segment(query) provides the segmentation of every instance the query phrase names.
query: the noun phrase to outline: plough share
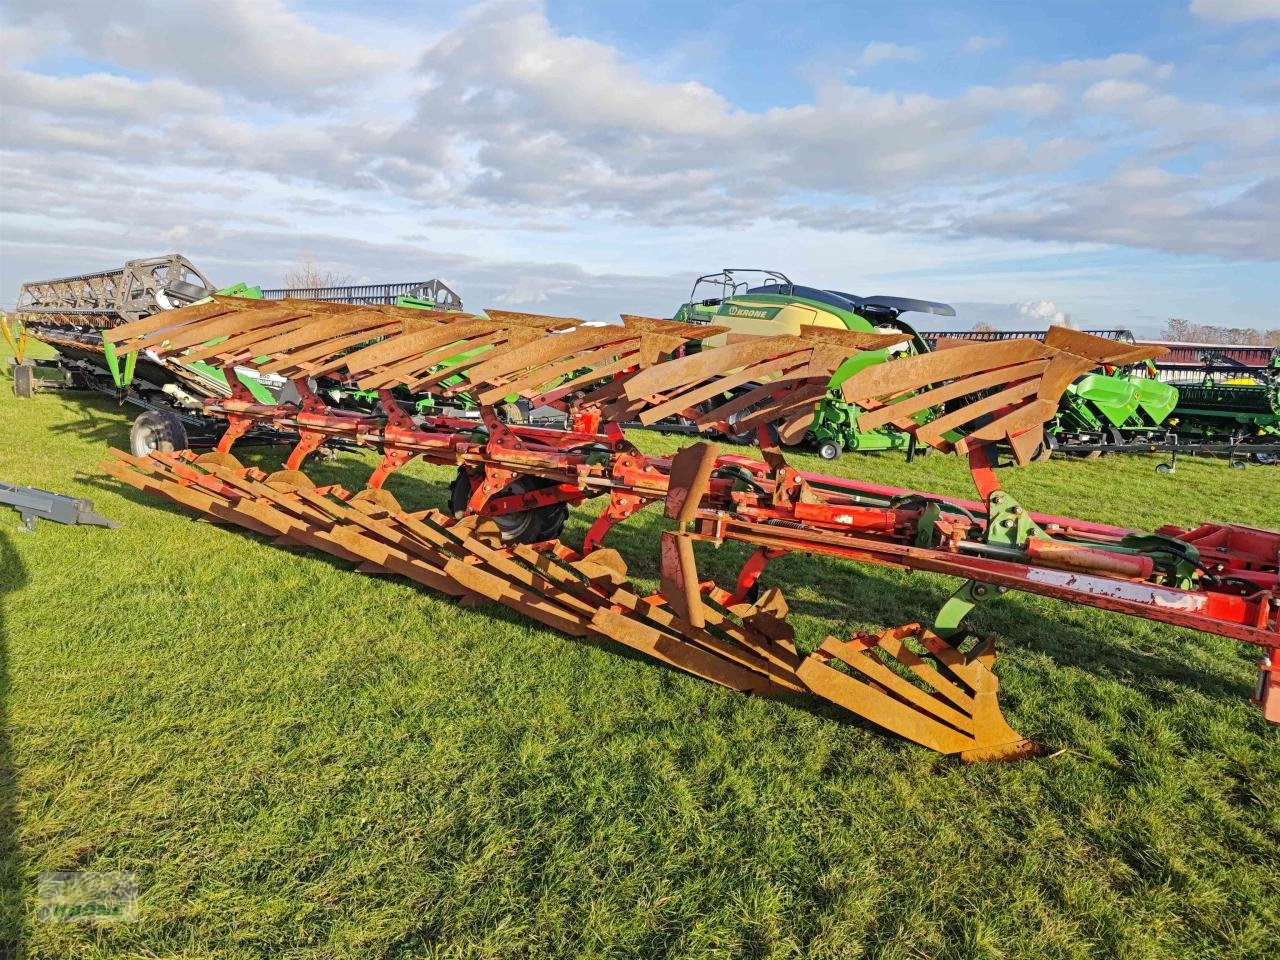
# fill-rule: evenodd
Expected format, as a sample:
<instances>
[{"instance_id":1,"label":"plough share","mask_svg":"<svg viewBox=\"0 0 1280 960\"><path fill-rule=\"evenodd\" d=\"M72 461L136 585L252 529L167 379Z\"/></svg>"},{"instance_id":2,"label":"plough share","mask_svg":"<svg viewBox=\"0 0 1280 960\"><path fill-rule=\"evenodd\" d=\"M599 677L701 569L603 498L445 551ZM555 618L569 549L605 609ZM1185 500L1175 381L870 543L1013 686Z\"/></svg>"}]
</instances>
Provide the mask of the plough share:
<instances>
[{"instance_id":1,"label":"plough share","mask_svg":"<svg viewBox=\"0 0 1280 960\"><path fill-rule=\"evenodd\" d=\"M803 436L835 370L856 352L891 347L904 336L802 327L798 336L739 337L713 348L701 342L725 329L624 315L621 325L590 326L574 319L492 311L486 316L294 301L215 299L124 325L106 334L116 347L223 365L252 364L290 380L299 401L264 405L240 389L206 406L228 426L213 452L157 451L144 458L115 451L102 468L123 482L286 544L319 548L368 572L393 573L468 603L498 602L569 635L607 638L728 688L758 694L814 694L907 739L968 761L1024 757L1040 749L1009 726L1000 711L993 644L967 634L964 618L979 603L1013 589L1230 637L1262 648L1256 700L1269 721L1280 723L1280 533L1220 523L1143 532L1028 511L999 486L994 464L1001 448L1026 465L1066 385L1094 366L1135 362L1153 351L1055 327L1044 340L962 345L868 367L840 385L844 398L862 409L862 430L891 422L925 444L967 457L981 501L965 501L802 472L789 465L780 447ZM964 581L931 622L841 638L829 636L811 653L797 649L781 591L761 588L760 577L770 560L798 551L956 577ZM679 414L704 430L756 430L762 458L723 454L711 443L699 442L668 458L645 456L630 443L618 424L655 421ZM656 502L675 525L661 536L659 591L648 595L630 582L624 558L603 543L612 526ZM404 511L384 485L389 475L415 457L457 468L448 511ZM381 459L362 491L315 485L300 468L322 444L337 439L378 449ZM283 469L270 473L238 463L232 445L258 424L298 436ZM396 388L445 396L465 391L479 404L480 419L406 415L392 393ZM743 543L755 548L731 588L701 577L693 544ZM379 393L377 415L335 410L312 387L322 377ZM498 411L514 397L565 411L564 430L506 422ZM559 539L570 506L598 497L605 504L578 549ZM912 417L926 408L942 411L922 426Z\"/></svg>"}]
</instances>

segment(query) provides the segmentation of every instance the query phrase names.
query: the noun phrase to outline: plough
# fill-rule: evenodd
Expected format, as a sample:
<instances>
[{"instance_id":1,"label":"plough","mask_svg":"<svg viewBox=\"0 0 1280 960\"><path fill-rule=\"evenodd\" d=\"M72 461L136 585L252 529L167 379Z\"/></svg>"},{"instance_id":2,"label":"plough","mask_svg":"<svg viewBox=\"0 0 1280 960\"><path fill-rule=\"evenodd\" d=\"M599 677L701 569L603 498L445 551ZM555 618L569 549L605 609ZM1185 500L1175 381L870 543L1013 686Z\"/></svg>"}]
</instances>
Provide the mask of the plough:
<instances>
[{"instance_id":1,"label":"plough","mask_svg":"<svg viewBox=\"0 0 1280 960\"><path fill-rule=\"evenodd\" d=\"M976 605L1013 589L1235 638L1263 650L1255 699L1269 721L1280 722L1280 533L1219 523L1147 533L1028 511L1000 486L994 466L1000 449L1023 465L1035 456L1043 427L1067 385L1095 365L1135 363L1151 350L1057 328L1043 339L965 345L870 366L841 383L841 394L864 410L862 430L889 422L924 443L968 458L980 503L805 473L787 463L779 443L804 433L836 370L857 352L892 347L903 335L801 327L798 335L734 338L695 353L689 348L724 329L627 315L618 326L499 311L483 316L291 301L262 302L215 296L213 301L127 324L106 334L122 352L143 349L227 366L250 363L293 382L299 402L265 406L241 391L206 405L228 425L214 452L164 451L140 458L114 450L102 468L127 484L285 544L313 547L352 563L361 571L395 574L468 603L495 601L569 635L610 639L733 690L765 695L815 695L907 739L967 761L1026 757L1041 749L1008 725L999 709L994 644L970 636L963 622ZM931 622L825 640L811 653L797 648L783 594L759 580L770 561L796 551L957 577L964 581ZM668 458L644 456L617 424L657 421L675 412L706 430L755 429L762 459L726 454L703 441ZM659 589L648 594L630 581L625 560L603 542L613 526L655 502L675 526L661 535ZM382 455L364 490L316 486L302 470L308 455L333 438L371 447ZM447 511L405 511L384 485L391 473L415 457L457 468ZM391 394L396 388L467 392L479 402L480 420L405 414ZM241 465L231 450L255 424L297 434L283 469L269 472ZM697 543L742 543L754 548L731 588L698 573ZM355 414L328 408L308 385L323 375L379 394L377 414ZM497 410L512 395L567 412L565 430L505 423ZM578 549L560 540L569 506L597 498L605 504ZM941 412L921 425L914 416L924 408ZM443 358L468 358L442 371Z\"/></svg>"}]
</instances>

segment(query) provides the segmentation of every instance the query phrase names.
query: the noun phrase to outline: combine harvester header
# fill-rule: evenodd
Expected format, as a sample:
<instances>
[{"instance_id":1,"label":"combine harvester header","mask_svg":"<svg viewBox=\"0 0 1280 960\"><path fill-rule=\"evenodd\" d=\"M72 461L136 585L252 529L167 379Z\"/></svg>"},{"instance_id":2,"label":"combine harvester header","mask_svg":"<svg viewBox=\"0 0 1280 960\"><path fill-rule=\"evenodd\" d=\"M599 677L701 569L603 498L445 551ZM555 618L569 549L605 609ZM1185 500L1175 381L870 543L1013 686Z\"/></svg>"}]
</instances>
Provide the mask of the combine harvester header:
<instances>
[{"instance_id":1,"label":"combine harvester header","mask_svg":"<svg viewBox=\"0 0 1280 960\"><path fill-rule=\"evenodd\" d=\"M212 283L186 258L178 253L128 261L122 268L47 280L26 282L22 285L15 311L19 316L30 321L62 326L106 328L200 300L215 291Z\"/></svg>"},{"instance_id":2,"label":"combine harvester header","mask_svg":"<svg viewBox=\"0 0 1280 960\"><path fill-rule=\"evenodd\" d=\"M306 288L275 288L262 290L263 299L271 300L294 299L323 301L343 304L397 306L422 306L450 310L463 310L461 297L441 280L434 279L429 281Z\"/></svg>"},{"instance_id":3,"label":"combine harvester header","mask_svg":"<svg viewBox=\"0 0 1280 960\"><path fill-rule=\"evenodd\" d=\"M1218 523L1145 532L1030 512L1001 488L995 468L999 449L1026 464L1068 384L1088 369L1142 361L1152 350L1059 328L1038 339L967 345L871 365L840 382L841 395L864 410L865 428L889 422L935 448L967 457L980 501L967 501L802 472L788 464L778 441L804 432L835 373L857 355L904 343L909 334L798 327L796 333L706 345L725 328L624 315L621 325L593 326L576 319L493 311L488 316L285 300L273 302L216 297L212 301L125 325L106 334L119 350L193 357L226 368L247 363L290 380L299 402L262 405L241 391L206 406L228 426L213 453L160 450L142 458L114 450L102 468L127 484L288 545L317 548L370 573L392 573L466 602L493 601L570 635L604 638L736 691L817 696L916 743L971 761L1029 756L1040 747L1011 728L999 710L994 644L970 636L963 623L972 608L1012 589L1234 638L1263 651L1256 698L1269 721L1280 721L1280 533ZM911 623L845 638L830 636L809 653L796 646L782 591L760 585L768 563L793 551L949 575L962 582L930 624ZM645 456L627 440L620 423L659 419L673 410L707 429L754 429L762 458L720 454L714 444L694 443L670 458ZM660 589L648 594L632 582L623 556L603 544L613 526L655 503L676 526L660 535ZM415 457L456 468L448 511L405 511L384 485L396 469ZM309 454L335 438L382 453L365 490L315 486L302 470ZM465 390L480 403L481 431L473 419L406 415L391 391L440 387L442 360L466 352L468 362L450 367L444 392ZM298 440L283 469L270 473L240 465L232 447L255 424L294 434ZM747 544L754 549L734 583L723 587L700 574L695 545ZM324 375L379 395L373 414L335 410L309 389L308 379ZM496 406L512 395L565 410L570 430L504 423ZM591 499L604 505L578 548L560 539L569 507ZM946 403L945 416L919 424L914 412Z\"/></svg>"}]
</instances>

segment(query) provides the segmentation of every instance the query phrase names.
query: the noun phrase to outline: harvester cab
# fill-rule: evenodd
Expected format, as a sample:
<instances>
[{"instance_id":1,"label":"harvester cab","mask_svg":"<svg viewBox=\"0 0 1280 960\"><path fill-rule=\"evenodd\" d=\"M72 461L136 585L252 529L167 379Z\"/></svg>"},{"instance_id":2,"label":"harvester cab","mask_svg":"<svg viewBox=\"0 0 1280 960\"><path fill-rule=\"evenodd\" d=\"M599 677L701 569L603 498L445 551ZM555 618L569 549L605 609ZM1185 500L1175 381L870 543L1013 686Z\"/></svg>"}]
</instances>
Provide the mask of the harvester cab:
<instances>
[{"instance_id":1,"label":"harvester cab","mask_svg":"<svg viewBox=\"0 0 1280 960\"><path fill-rule=\"evenodd\" d=\"M908 338L888 348L855 354L835 372L806 438L825 459L834 459L846 450L911 449L909 433L890 424L872 431L860 431L856 423L860 410L840 395L840 385L859 370L900 357L929 352L929 346L901 315L912 311L952 317L956 311L945 303L890 296L862 297L845 292L798 285L780 271L752 268L726 268L719 273L702 276L696 279L689 299L673 317L679 321L714 324L728 329L702 342L713 348L739 340L745 336L797 336L804 327L828 328L875 334L906 334Z\"/></svg>"}]
</instances>

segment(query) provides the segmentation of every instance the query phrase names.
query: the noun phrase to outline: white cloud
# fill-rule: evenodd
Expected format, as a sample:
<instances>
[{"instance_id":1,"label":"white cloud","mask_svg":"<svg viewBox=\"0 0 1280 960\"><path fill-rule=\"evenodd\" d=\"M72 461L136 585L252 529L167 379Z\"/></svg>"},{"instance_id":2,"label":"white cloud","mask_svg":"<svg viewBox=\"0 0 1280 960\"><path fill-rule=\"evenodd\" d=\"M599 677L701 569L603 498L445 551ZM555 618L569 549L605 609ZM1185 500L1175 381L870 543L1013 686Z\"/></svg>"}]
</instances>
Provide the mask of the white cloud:
<instances>
[{"instance_id":1,"label":"white cloud","mask_svg":"<svg viewBox=\"0 0 1280 960\"><path fill-rule=\"evenodd\" d=\"M968 38L961 47L964 52L972 54L979 54L998 49L1005 45L1004 37L995 36L973 35Z\"/></svg>"},{"instance_id":2,"label":"white cloud","mask_svg":"<svg viewBox=\"0 0 1280 960\"><path fill-rule=\"evenodd\" d=\"M1001 87L982 86L972 87L962 95L966 102L990 110L1015 110L1036 115L1046 115L1061 106L1064 100L1063 89L1048 83L1039 82Z\"/></svg>"},{"instance_id":3,"label":"white cloud","mask_svg":"<svg viewBox=\"0 0 1280 960\"><path fill-rule=\"evenodd\" d=\"M475 7L426 44L418 69L361 55L370 48L321 29L272 0L257 7L191 2L181 8L195 24L225 9L233 23L182 64L170 53L151 61L111 40L33 14L24 27L50 49L103 66L82 76L53 76L15 60L0 64L0 208L8 237L30 241L15 256L89 255L112 244L146 254L168 237L229 263L230 279L273 280L304 250L380 280L422 268L473 284L490 301L555 310L610 298L592 287L596 276L634 297L668 281L670 271L719 263L739 251L784 267L834 263L830 284L855 262L859 275L892 262L953 261L952 250L1052 250L1105 245L1248 260L1279 259L1280 114L1274 102L1194 102L1163 89L1174 68L1134 52L1009 71L1010 81L933 94L907 92L889 74L878 84L825 75L785 106L745 107L709 82L681 81L678 64L636 61L609 44L556 30L538 3L508 1ZM263 13L285 17L314 63L287 54L261 71L262 48L228 54L227 39ZM1037 304L1048 287L971 291L974 298ZM356 68L336 71L319 54L331 42ZM908 280L904 293L947 299L952 289L921 290ZM355 84L336 94L305 85L312 81ZM670 310L665 294L637 310ZM216 69L207 62L215 49L231 60ZM376 46L373 26L350 32ZM971 276L960 268L947 283L968 285ZM30 0L10 0L21 15L36 8ZM501 278L483 265L491 261L511 267ZM619 279L634 269L646 274L644 283Z\"/></svg>"},{"instance_id":4,"label":"white cloud","mask_svg":"<svg viewBox=\"0 0 1280 960\"><path fill-rule=\"evenodd\" d=\"M1123 78L1137 76L1145 76L1155 79L1167 79L1172 75L1173 65L1166 63L1156 63L1145 55L1129 52L1120 52L1105 57L1086 59L1069 59L1048 68L1044 71L1046 77L1055 79L1085 81L1103 78Z\"/></svg>"},{"instance_id":5,"label":"white cloud","mask_svg":"<svg viewBox=\"0 0 1280 960\"><path fill-rule=\"evenodd\" d=\"M1205 19L1235 23L1264 20L1280 20L1280 0L1192 0L1190 11L1194 14Z\"/></svg>"},{"instance_id":6,"label":"white cloud","mask_svg":"<svg viewBox=\"0 0 1280 960\"><path fill-rule=\"evenodd\" d=\"M333 90L357 84L394 63L393 55L315 28L277 0L221 0L215 3L136 0L113 16L96 0L65 0L53 5L44 0L7 0L8 14L23 28L55 26L69 35L84 53L128 69L175 77L276 105L305 105L312 108L330 105Z\"/></svg>"},{"instance_id":7,"label":"white cloud","mask_svg":"<svg viewBox=\"0 0 1280 960\"><path fill-rule=\"evenodd\" d=\"M1072 326L1071 315L1058 309L1055 303L1049 300L1041 300L1033 302L1027 302L1018 305L1018 312L1020 317L1033 326L1050 325Z\"/></svg>"},{"instance_id":8,"label":"white cloud","mask_svg":"<svg viewBox=\"0 0 1280 960\"><path fill-rule=\"evenodd\" d=\"M1087 105L1106 108L1149 100L1153 95L1153 89L1148 85L1138 81L1114 79L1104 79L1093 84L1084 91L1083 100Z\"/></svg>"},{"instance_id":9,"label":"white cloud","mask_svg":"<svg viewBox=\"0 0 1280 960\"><path fill-rule=\"evenodd\" d=\"M166 114L185 115L217 111L221 105L220 98L213 93L192 85L169 80L143 81L105 73L58 77L27 72L6 70L0 67L0 101L15 108L46 111L61 117L107 117L154 123Z\"/></svg>"},{"instance_id":10,"label":"white cloud","mask_svg":"<svg viewBox=\"0 0 1280 960\"><path fill-rule=\"evenodd\" d=\"M884 62L897 61L904 61L913 62L920 58L920 52L913 47L890 42L882 42L878 41L868 43L854 61L854 67L862 69L870 69Z\"/></svg>"}]
</instances>

